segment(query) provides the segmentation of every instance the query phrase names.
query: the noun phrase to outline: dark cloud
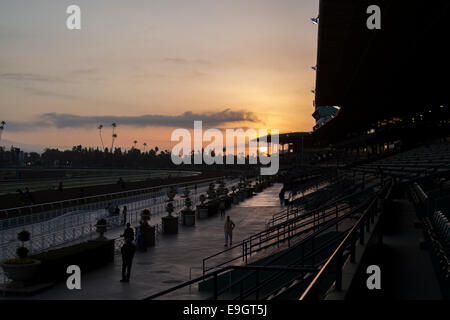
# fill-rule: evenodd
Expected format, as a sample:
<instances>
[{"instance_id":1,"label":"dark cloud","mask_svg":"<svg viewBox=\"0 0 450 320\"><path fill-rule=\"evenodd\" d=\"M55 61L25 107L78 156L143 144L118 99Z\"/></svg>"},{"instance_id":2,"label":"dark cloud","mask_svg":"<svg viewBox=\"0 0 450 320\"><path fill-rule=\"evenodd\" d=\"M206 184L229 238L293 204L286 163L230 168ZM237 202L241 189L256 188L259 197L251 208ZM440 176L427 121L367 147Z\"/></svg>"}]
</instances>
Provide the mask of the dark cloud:
<instances>
[{"instance_id":1,"label":"dark cloud","mask_svg":"<svg viewBox=\"0 0 450 320\"><path fill-rule=\"evenodd\" d=\"M13 131L24 131L47 127L66 128L80 128L93 127L99 124L109 125L114 122L119 126L148 127L154 126L163 127L192 128L194 121L199 120L203 121L203 127L215 127L227 124L245 121L248 122L258 122L259 120L253 112L239 111L233 111L228 109L218 112L211 112L197 113L190 111L184 112L183 114L171 116L169 115L152 115L130 116L84 116L72 114L46 113L39 116L36 121L28 122L8 122L8 130Z\"/></svg>"},{"instance_id":2,"label":"dark cloud","mask_svg":"<svg viewBox=\"0 0 450 320\"><path fill-rule=\"evenodd\" d=\"M164 62L167 62L175 64L188 64L205 65L209 65L212 63L208 60L202 59L198 59L190 60L182 58L170 58L168 57L163 59Z\"/></svg>"},{"instance_id":3,"label":"dark cloud","mask_svg":"<svg viewBox=\"0 0 450 320\"><path fill-rule=\"evenodd\" d=\"M1 79L13 81L37 82L51 82L53 83L58 82L58 83L62 82L66 82L67 81L63 79L58 77L45 75L30 73L2 73L0 76Z\"/></svg>"}]
</instances>

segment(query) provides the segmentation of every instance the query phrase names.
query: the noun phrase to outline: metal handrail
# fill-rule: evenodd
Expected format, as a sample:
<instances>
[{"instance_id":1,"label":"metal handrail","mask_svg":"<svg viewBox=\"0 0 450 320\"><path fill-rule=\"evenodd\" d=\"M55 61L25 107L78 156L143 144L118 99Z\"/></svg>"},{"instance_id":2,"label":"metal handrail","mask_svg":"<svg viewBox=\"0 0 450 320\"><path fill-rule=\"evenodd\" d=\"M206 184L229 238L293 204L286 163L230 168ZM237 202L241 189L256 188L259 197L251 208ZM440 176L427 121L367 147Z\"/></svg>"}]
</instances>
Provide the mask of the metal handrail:
<instances>
[{"instance_id":1,"label":"metal handrail","mask_svg":"<svg viewBox=\"0 0 450 320\"><path fill-rule=\"evenodd\" d=\"M256 233L245 239L241 243L211 255L203 259L203 273L241 258L245 259L249 253L256 252L266 248L277 244L278 242L274 243L271 245L262 246L263 243L270 241L276 238L280 238L281 241L286 241L286 237L281 238L284 234L291 234L296 230L312 223L313 225L311 228L303 231L298 234L302 234L311 229L321 225L320 223L320 219L335 215L350 208L350 206L342 207L341 208L337 207L337 203L348 199L348 198L364 193L361 191L348 196L346 196L331 203L310 211L303 213L260 232ZM242 246L242 254L208 269L206 266L206 261L217 256L237 248ZM307 222L294 226L298 221L313 217L313 221L305 221ZM268 235L282 229L284 230L278 234L269 237ZM322 216L319 216L317 220L318 224L316 224L316 220L314 216L319 213L324 212ZM258 243L252 244L252 241L259 238L260 240ZM326 209L333 209L334 211L326 214ZM252 250L253 247L259 247L258 249ZM290 240L291 236L287 238Z\"/></svg>"},{"instance_id":2,"label":"metal handrail","mask_svg":"<svg viewBox=\"0 0 450 320\"><path fill-rule=\"evenodd\" d=\"M317 272L317 269L309 267L297 267L275 266L227 266L220 269L196 278L170 288L152 295L143 299L144 300L151 300L175 291L201 281L203 281L212 277L214 278L214 286L213 290L214 294L213 299L217 299L218 295L218 285L217 281L218 275L227 271L232 270L245 270L268 271L279 271L302 272Z\"/></svg>"},{"instance_id":3,"label":"metal handrail","mask_svg":"<svg viewBox=\"0 0 450 320\"><path fill-rule=\"evenodd\" d=\"M339 245L303 293L299 300L305 300L311 297L317 293L319 284L331 265L337 261L338 265L336 268L336 289L341 291L342 281L343 252L351 245L351 258L354 262L355 252L355 245L357 232L360 231L360 242L364 245L364 238L363 234L364 232L364 227L366 230L370 228L370 219L373 223L373 217L376 213L377 198L374 198L368 208L363 213L356 223L348 233L344 239ZM386 191L387 193L384 199L388 199L392 189L392 178L380 193L380 195Z\"/></svg>"},{"instance_id":4,"label":"metal handrail","mask_svg":"<svg viewBox=\"0 0 450 320\"><path fill-rule=\"evenodd\" d=\"M145 300L153 299L167 294L182 288L207 279L214 277L214 285L213 289L214 293L212 299L216 300L220 294L224 293L237 284L242 282L251 276L253 273L247 275L235 281L225 288L219 291L217 281L218 275L229 270L247 270L255 272L255 271L264 269L268 270L272 268L273 270L282 272L290 269L294 269L298 271L312 272L316 273L318 270L313 267L300 267L284 266L280 267L271 265L267 266L256 266L252 265L238 266L229 265L191 280L184 283L162 291L144 299ZM319 234L335 226L336 218L332 221L327 221L324 228L323 228L316 233L308 236L295 246L291 248L291 250L310 241L314 242L314 238ZM320 250L321 251L330 244L327 242L322 245L303 257L299 257L303 260L316 255ZM275 257L268 262L268 264L273 263L277 261L290 251L287 251L282 254ZM345 216L339 217L337 222L342 221L354 212L350 212ZM365 203L356 209L357 211L366 204ZM258 291L258 287L253 289ZM335 242L335 239L329 240ZM342 238L341 234L338 238ZM243 297L242 293L240 297Z\"/></svg>"}]
</instances>

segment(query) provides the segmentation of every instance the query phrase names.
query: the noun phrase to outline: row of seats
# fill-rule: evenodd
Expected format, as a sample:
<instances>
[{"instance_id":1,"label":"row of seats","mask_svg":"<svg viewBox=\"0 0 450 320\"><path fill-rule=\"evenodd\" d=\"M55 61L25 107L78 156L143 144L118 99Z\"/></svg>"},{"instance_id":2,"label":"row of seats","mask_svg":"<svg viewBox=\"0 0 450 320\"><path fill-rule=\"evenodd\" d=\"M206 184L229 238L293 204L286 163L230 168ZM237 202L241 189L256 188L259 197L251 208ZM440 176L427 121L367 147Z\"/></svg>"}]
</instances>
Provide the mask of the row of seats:
<instances>
[{"instance_id":1,"label":"row of seats","mask_svg":"<svg viewBox=\"0 0 450 320\"><path fill-rule=\"evenodd\" d=\"M450 170L450 144L448 143L426 146L418 148L392 156L370 163L357 166L354 170L358 171L372 173L384 174L401 177L412 177L423 176L430 173L434 173L442 171Z\"/></svg>"},{"instance_id":2,"label":"row of seats","mask_svg":"<svg viewBox=\"0 0 450 320\"><path fill-rule=\"evenodd\" d=\"M443 293L446 298L450 298L450 223L447 217L440 211L434 211L429 218L424 218L425 234L430 244L431 254L436 266L438 270L438 276L443 280Z\"/></svg>"},{"instance_id":3,"label":"row of seats","mask_svg":"<svg viewBox=\"0 0 450 320\"><path fill-rule=\"evenodd\" d=\"M437 211L432 214L430 219L431 221L437 236L445 249L446 249L448 254L450 255L450 223L448 219L442 212L443 211Z\"/></svg>"}]
</instances>

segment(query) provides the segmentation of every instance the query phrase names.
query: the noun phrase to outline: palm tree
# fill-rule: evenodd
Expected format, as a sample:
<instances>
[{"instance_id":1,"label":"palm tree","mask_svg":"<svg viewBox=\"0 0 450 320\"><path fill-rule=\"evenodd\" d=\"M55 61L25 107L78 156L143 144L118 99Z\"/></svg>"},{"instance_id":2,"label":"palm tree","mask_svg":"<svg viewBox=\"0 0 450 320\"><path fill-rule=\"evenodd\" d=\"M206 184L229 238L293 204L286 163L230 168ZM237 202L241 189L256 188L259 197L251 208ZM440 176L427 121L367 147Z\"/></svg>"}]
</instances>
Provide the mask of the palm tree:
<instances>
[{"instance_id":1,"label":"palm tree","mask_svg":"<svg viewBox=\"0 0 450 320\"><path fill-rule=\"evenodd\" d=\"M115 133L115 129L117 126L117 124L116 123L112 123L112 139L111 152L113 152L113 148L114 142L117 137L117 134Z\"/></svg>"},{"instance_id":2,"label":"palm tree","mask_svg":"<svg viewBox=\"0 0 450 320\"><path fill-rule=\"evenodd\" d=\"M4 130L6 123L5 121L1 121L0 124L0 141L1 139L3 130Z\"/></svg>"},{"instance_id":3,"label":"palm tree","mask_svg":"<svg viewBox=\"0 0 450 320\"><path fill-rule=\"evenodd\" d=\"M134 147L135 150L136 148L136 146L138 141L136 140L133 141Z\"/></svg>"},{"instance_id":4,"label":"palm tree","mask_svg":"<svg viewBox=\"0 0 450 320\"><path fill-rule=\"evenodd\" d=\"M101 129L102 131L103 126L104 125L100 124L97 129L99 130L99 136L101 141L102 147L102 151L106 150L105 149L102 137Z\"/></svg>"},{"instance_id":5,"label":"palm tree","mask_svg":"<svg viewBox=\"0 0 450 320\"><path fill-rule=\"evenodd\" d=\"M144 148L144 152L145 154L147 143L146 142L143 143Z\"/></svg>"},{"instance_id":6,"label":"palm tree","mask_svg":"<svg viewBox=\"0 0 450 320\"><path fill-rule=\"evenodd\" d=\"M155 150L156 154L159 150L159 149L156 145Z\"/></svg>"}]
</instances>

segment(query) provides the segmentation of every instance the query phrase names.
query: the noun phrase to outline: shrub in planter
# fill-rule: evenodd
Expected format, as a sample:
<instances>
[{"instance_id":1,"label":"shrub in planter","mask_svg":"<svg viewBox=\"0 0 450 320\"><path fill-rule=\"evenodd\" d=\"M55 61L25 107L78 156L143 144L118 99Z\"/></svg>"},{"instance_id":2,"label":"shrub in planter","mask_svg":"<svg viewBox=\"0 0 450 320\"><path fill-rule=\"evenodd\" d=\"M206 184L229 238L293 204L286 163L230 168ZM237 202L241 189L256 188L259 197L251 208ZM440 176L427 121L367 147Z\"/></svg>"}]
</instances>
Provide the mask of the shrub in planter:
<instances>
[{"instance_id":1,"label":"shrub in planter","mask_svg":"<svg viewBox=\"0 0 450 320\"><path fill-rule=\"evenodd\" d=\"M239 196L236 191L236 186L232 186L232 189L231 187L232 192L231 196L233 204L238 204L239 202Z\"/></svg>"},{"instance_id":2,"label":"shrub in planter","mask_svg":"<svg viewBox=\"0 0 450 320\"><path fill-rule=\"evenodd\" d=\"M140 227L139 225L141 236L142 234L143 239L142 240L144 241L139 242L140 247L141 246L145 246L144 247L139 249L144 249L148 247L156 245L155 244L155 227L150 225L147 220L142 219L140 222Z\"/></svg>"},{"instance_id":3,"label":"shrub in planter","mask_svg":"<svg viewBox=\"0 0 450 320\"><path fill-rule=\"evenodd\" d=\"M183 222L184 225L189 226L195 225L195 211L191 210L192 204L192 202L190 198L188 196L185 200L185 209L181 211Z\"/></svg>"},{"instance_id":4,"label":"shrub in planter","mask_svg":"<svg viewBox=\"0 0 450 320\"><path fill-rule=\"evenodd\" d=\"M199 199L201 203L200 205L197 205L197 214L199 218L203 219L208 217L208 205L205 204L206 198L203 194L201 194Z\"/></svg>"},{"instance_id":5,"label":"shrub in planter","mask_svg":"<svg viewBox=\"0 0 450 320\"><path fill-rule=\"evenodd\" d=\"M3 269L8 275L8 277L16 283L21 283L19 284L24 285L28 282L33 281L37 271L41 262L39 260L28 257L29 250L25 246L25 242L30 241L30 233L25 230L18 233L17 238L23 245L16 250L17 259L7 259L2 262L1 265Z\"/></svg>"},{"instance_id":6,"label":"shrub in planter","mask_svg":"<svg viewBox=\"0 0 450 320\"><path fill-rule=\"evenodd\" d=\"M103 218L98 220L95 226L96 226L96 232L99 233L99 238L98 236L97 240L104 240L107 238L104 236L104 232L105 234L107 230L107 223L106 219Z\"/></svg>"},{"instance_id":7,"label":"shrub in planter","mask_svg":"<svg viewBox=\"0 0 450 320\"><path fill-rule=\"evenodd\" d=\"M218 198L216 198L211 200L207 202L208 210L208 216L212 216L218 213L219 209L219 206L220 202Z\"/></svg>"},{"instance_id":8,"label":"shrub in planter","mask_svg":"<svg viewBox=\"0 0 450 320\"><path fill-rule=\"evenodd\" d=\"M166 206L166 211L168 212L168 216L162 217L162 225L163 233L168 234L174 234L178 233L178 217L176 217L172 216L172 212L174 211L174 207L172 202L169 202Z\"/></svg>"}]
</instances>

